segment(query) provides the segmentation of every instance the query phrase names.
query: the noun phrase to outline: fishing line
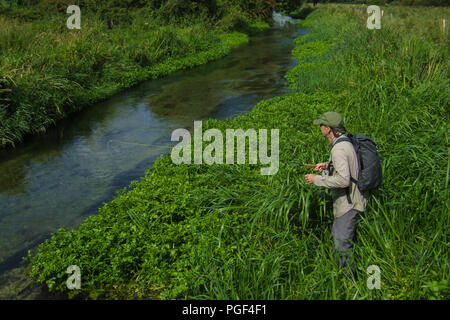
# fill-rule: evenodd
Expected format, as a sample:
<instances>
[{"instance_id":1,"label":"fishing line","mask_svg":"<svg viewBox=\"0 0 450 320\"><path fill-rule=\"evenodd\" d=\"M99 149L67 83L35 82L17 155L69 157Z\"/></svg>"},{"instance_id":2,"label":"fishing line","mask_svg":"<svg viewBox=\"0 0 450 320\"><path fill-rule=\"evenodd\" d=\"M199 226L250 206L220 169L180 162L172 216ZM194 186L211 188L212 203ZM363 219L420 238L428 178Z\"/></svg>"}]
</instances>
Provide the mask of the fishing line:
<instances>
[{"instance_id":1,"label":"fishing line","mask_svg":"<svg viewBox=\"0 0 450 320\"><path fill-rule=\"evenodd\" d=\"M109 140L107 144L109 147L111 142L116 142L121 144L136 145L149 147L157 147L166 148L170 146L168 145L164 145L150 144L146 144L134 142L130 142L118 140Z\"/></svg>"}]
</instances>

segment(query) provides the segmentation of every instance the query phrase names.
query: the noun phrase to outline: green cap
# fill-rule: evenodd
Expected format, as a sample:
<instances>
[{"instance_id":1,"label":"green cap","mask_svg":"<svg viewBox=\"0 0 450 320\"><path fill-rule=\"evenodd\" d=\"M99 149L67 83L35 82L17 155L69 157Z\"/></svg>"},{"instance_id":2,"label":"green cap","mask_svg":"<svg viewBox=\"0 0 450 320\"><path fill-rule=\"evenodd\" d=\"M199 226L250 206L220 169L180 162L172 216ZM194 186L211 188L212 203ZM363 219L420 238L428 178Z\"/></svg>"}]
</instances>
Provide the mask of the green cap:
<instances>
[{"instance_id":1,"label":"green cap","mask_svg":"<svg viewBox=\"0 0 450 320\"><path fill-rule=\"evenodd\" d=\"M334 128L343 128L344 126L343 120L340 114L336 112L325 112L320 119L313 120L313 124L318 125L323 125L321 124Z\"/></svg>"}]
</instances>

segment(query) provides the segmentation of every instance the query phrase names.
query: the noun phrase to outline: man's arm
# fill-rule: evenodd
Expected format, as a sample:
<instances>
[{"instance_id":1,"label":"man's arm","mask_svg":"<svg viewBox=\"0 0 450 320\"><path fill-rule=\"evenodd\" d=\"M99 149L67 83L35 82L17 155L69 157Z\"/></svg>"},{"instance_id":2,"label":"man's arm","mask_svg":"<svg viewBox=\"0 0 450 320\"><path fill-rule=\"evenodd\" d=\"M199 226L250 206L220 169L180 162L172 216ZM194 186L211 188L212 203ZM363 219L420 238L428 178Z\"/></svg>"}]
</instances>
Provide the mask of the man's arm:
<instances>
[{"instance_id":1,"label":"man's arm","mask_svg":"<svg viewBox=\"0 0 450 320\"><path fill-rule=\"evenodd\" d=\"M319 163L315 165L314 171L322 172L323 170L328 168L329 162L322 162L324 163Z\"/></svg>"},{"instance_id":2,"label":"man's arm","mask_svg":"<svg viewBox=\"0 0 450 320\"><path fill-rule=\"evenodd\" d=\"M350 170L345 151L341 146L337 146L332 149L332 158L334 169L333 176L316 176L313 183L317 186L320 186L328 188L347 188L350 184Z\"/></svg>"}]
</instances>

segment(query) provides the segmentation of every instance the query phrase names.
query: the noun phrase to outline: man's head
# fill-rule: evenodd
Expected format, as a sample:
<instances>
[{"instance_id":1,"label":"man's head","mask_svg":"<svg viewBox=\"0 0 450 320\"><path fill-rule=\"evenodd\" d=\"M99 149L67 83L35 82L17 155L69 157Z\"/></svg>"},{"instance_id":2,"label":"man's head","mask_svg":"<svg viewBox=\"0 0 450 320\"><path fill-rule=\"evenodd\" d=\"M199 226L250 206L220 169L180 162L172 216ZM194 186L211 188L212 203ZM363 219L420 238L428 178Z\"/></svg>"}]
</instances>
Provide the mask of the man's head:
<instances>
[{"instance_id":1,"label":"man's head","mask_svg":"<svg viewBox=\"0 0 450 320\"><path fill-rule=\"evenodd\" d=\"M340 114L336 112L327 112L322 115L322 117L313 121L313 124L319 125L323 136L327 138L331 141L333 138L338 136L345 131L343 120Z\"/></svg>"}]
</instances>

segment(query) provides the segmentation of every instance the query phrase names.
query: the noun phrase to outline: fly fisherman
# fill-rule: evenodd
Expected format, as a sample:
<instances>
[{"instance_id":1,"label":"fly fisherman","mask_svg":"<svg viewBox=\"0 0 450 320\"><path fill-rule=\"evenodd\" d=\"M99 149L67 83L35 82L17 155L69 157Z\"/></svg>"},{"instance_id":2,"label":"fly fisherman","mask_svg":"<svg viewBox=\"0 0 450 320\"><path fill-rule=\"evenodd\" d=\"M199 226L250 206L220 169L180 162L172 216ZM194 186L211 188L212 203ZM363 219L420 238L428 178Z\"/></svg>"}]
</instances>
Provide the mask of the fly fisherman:
<instances>
[{"instance_id":1,"label":"fly fisherman","mask_svg":"<svg viewBox=\"0 0 450 320\"><path fill-rule=\"evenodd\" d=\"M356 153L352 144L344 134L345 130L343 120L339 113L335 112L325 112L320 119L314 120L313 124L320 125L322 135L330 141L329 146L331 149L330 161L316 164L314 170L320 172L328 169L329 175L324 175L308 174L304 176L307 182L317 186L332 189L334 223L333 221L332 231L335 247L339 254L339 264L343 267L348 266L351 260L353 243L355 236L356 227L359 217L364 211L367 203L367 199L359 190L357 186L354 182L358 179L358 163ZM351 268L352 277L356 274L352 263Z\"/></svg>"}]
</instances>

